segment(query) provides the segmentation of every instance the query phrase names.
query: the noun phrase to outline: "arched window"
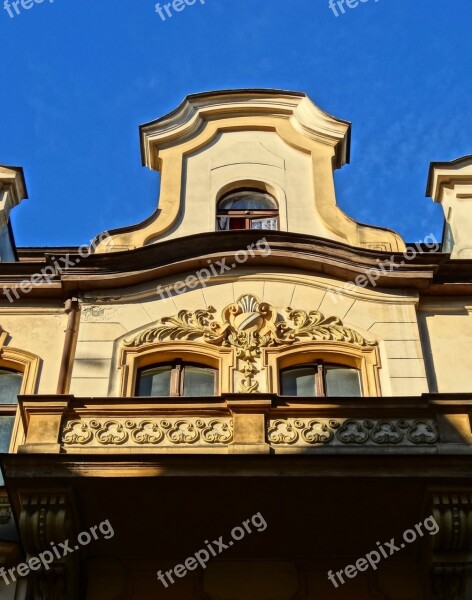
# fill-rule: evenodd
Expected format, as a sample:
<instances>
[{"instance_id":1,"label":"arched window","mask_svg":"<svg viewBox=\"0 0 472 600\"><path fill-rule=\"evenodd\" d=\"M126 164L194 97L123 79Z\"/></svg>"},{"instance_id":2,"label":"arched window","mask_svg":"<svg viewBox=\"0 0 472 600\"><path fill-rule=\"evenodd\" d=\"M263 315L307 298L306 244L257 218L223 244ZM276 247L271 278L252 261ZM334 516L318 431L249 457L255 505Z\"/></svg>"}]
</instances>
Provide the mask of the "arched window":
<instances>
[{"instance_id":1,"label":"arched window","mask_svg":"<svg viewBox=\"0 0 472 600\"><path fill-rule=\"evenodd\" d=\"M232 191L225 195L219 200L217 208L217 230L245 230L243 229L277 230L279 226L279 213L277 203L273 197L267 193L254 189L241 189L243 190Z\"/></svg>"},{"instance_id":2,"label":"arched window","mask_svg":"<svg viewBox=\"0 0 472 600\"><path fill-rule=\"evenodd\" d=\"M138 374L136 393L139 396L147 396L160 397L177 396L192 397L213 396L216 394L217 380L217 370L207 366L190 363L185 363L179 359L171 363L161 364L141 369Z\"/></svg>"},{"instance_id":3,"label":"arched window","mask_svg":"<svg viewBox=\"0 0 472 600\"><path fill-rule=\"evenodd\" d=\"M9 369L0 368L0 452L8 452L14 425L18 402L18 396L22 386L23 374Z\"/></svg>"},{"instance_id":4,"label":"arched window","mask_svg":"<svg viewBox=\"0 0 472 600\"><path fill-rule=\"evenodd\" d=\"M358 369L336 364L326 363L321 360L312 363L294 366L281 371L281 395L290 396L322 397L326 396L349 397L360 397L362 394L361 389L360 374Z\"/></svg>"}]
</instances>

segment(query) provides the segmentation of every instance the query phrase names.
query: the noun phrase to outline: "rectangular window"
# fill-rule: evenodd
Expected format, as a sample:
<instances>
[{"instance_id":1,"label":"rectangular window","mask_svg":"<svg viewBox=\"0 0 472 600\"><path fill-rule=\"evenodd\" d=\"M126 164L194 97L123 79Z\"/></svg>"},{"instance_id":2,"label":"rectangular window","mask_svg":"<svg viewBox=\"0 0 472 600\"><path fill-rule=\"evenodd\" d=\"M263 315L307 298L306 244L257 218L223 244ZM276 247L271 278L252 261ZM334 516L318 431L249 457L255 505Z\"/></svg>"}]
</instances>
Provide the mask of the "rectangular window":
<instances>
[{"instance_id":1,"label":"rectangular window","mask_svg":"<svg viewBox=\"0 0 472 600\"><path fill-rule=\"evenodd\" d=\"M15 419L15 415L10 415L6 416L2 415L0 418L0 453L6 453L8 452Z\"/></svg>"},{"instance_id":2,"label":"rectangular window","mask_svg":"<svg viewBox=\"0 0 472 600\"><path fill-rule=\"evenodd\" d=\"M216 373L214 369L190 366L185 366L183 377L183 396L190 397L210 396L214 395L215 389L215 375Z\"/></svg>"},{"instance_id":3,"label":"rectangular window","mask_svg":"<svg viewBox=\"0 0 472 600\"><path fill-rule=\"evenodd\" d=\"M308 397L359 397L362 395L361 391L360 374L358 370L353 368L332 364L326 364L320 360L313 364L308 364L296 366L286 369L281 372L281 395L287 396Z\"/></svg>"},{"instance_id":4,"label":"rectangular window","mask_svg":"<svg viewBox=\"0 0 472 600\"><path fill-rule=\"evenodd\" d=\"M278 230L278 218L264 218L262 219L253 219L251 222L251 228L257 230Z\"/></svg>"},{"instance_id":5,"label":"rectangular window","mask_svg":"<svg viewBox=\"0 0 472 600\"><path fill-rule=\"evenodd\" d=\"M141 370L138 375L136 390L137 395L141 396L160 397L179 396L192 397L213 396L216 394L217 382L217 375L218 371L212 368L193 364L186 364L179 360L171 364L161 365Z\"/></svg>"},{"instance_id":6,"label":"rectangular window","mask_svg":"<svg viewBox=\"0 0 472 600\"><path fill-rule=\"evenodd\" d=\"M171 376L172 370L171 366L161 366L147 371L141 375L139 380L138 395L141 396L148 396L165 397L170 395L171 381Z\"/></svg>"},{"instance_id":7,"label":"rectangular window","mask_svg":"<svg viewBox=\"0 0 472 600\"><path fill-rule=\"evenodd\" d=\"M290 396L302 396L317 397L317 373L315 367L307 367L305 368L297 368L286 371L282 373L282 394Z\"/></svg>"},{"instance_id":8,"label":"rectangular window","mask_svg":"<svg viewBox=\"0 0 472 600\"><path fill-rule=\"evenodd\" d=\"M9 450L17 411L18 401L18 394L20 394L23 380L23 374L7 369L0 368L0 453L7 453ZM0 486L5 484L4 483L0 473Z\"/></svg>"},{"instance_id":9,"label":"rectangular window","mask_svg":"<svg viewBox=\"0 0 472 600\"><path fill-rule=\"evenodd\" d=\"M334 366L327 366L325 373L326 395L329 396L361 397L360 388L359 374L358 370L350 368Z\"/></svg>"}]
</instances>

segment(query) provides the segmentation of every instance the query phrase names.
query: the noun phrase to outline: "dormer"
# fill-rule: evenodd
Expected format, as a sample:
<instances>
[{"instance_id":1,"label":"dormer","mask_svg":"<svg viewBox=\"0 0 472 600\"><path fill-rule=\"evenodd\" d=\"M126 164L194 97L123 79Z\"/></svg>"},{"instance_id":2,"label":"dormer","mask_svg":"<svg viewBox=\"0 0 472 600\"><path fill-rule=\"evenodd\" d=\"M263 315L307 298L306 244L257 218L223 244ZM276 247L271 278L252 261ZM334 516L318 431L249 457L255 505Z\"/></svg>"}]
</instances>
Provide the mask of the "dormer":
<instances>
[{"instance_id":1,"label":"dormer","mask_svg":"<svg viewBox=\"0 0 472 600\"><path fill-rule=\"evenodd\" d=\"M320 109L303 93L268 90L237 90L190 95L175 111L140 128L143 165L160 172L161 184L158 207L154 214L141 224L116 230L97 248L97 252L133 249L161 241L210 231L226 232L236 229L270 229L310 235L345 243L357 247L388 251L402 251L405 246L400 236L389 230L363 225L346 216L336 205L334 171L349 161L350 124L327 114Z\"/></svg>"}]
</instances>

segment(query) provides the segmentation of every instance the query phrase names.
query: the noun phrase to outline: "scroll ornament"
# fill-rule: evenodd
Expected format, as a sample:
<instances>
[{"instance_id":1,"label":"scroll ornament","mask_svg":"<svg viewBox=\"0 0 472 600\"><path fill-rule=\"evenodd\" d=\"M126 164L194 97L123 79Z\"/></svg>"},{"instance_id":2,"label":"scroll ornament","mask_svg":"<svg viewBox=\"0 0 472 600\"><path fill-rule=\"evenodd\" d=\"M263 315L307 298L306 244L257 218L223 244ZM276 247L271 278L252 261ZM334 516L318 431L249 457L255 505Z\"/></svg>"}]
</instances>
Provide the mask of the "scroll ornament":
<instances>
[{"instance_id":1,"label":"scroll ornament","mask_svg":"<svg viewBox=\"0 0 472 600\"><path fill-rule=\"evenodd\" d=\"M125 347L138 347L156 342L168 340L190 341L199 340L212 345L233 348L239 361L238 371L244 375L239 386L239 393L248 393L257 392L259 385L255 378L259 370L256 366L263 348L294 344L303 340L322 341L341 341L360 346L375 346L375 342L368 341L357 332L344 326L338 317L325 317L321 312L286 309L286 319L269 303L261 302L253 295L247 294L240 297L236 303L230 304L223 309L220 322L214 318L216 311L212 306L194 311L182 310L176 316L163 318L154 326L147 329L133 338L124 341Z\"/></svg>"}]
</instances>

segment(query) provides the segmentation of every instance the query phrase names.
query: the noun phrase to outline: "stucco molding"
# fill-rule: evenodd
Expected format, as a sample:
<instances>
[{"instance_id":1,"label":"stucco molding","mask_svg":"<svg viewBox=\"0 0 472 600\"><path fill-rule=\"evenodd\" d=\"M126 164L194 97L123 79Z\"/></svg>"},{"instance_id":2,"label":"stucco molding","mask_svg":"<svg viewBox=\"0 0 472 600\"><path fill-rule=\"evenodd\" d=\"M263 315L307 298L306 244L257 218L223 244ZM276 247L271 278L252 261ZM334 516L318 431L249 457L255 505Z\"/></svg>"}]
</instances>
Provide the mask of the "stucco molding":
<instances>
[{"instance_id":1,"label":"stucco molding","mask_svg":"<svg viewBox=\"0 0 472 600\"><path fill-rule=\"evenodd\" d=\"M240 373L238 384L238 393L252 393L260 391L257 375L261 370L262 349L287 346L304 341L339 342L358 347L375 347L378 343L366 339L356 331L344 326L341 320L335 316L326 317L317 310L308 311L287 307L285 318L271 305L250 294L246 294L239 297L236 302L228 305L222 310L220 322L214 319L215 310L212 306L194 311L181 310L177 315L160 319L157 324L123 341L124 348L137 348L166 341L199 341L217 347L230 348L235 352L237 360L236 370Z\"/></svg>"}]
</instances>

